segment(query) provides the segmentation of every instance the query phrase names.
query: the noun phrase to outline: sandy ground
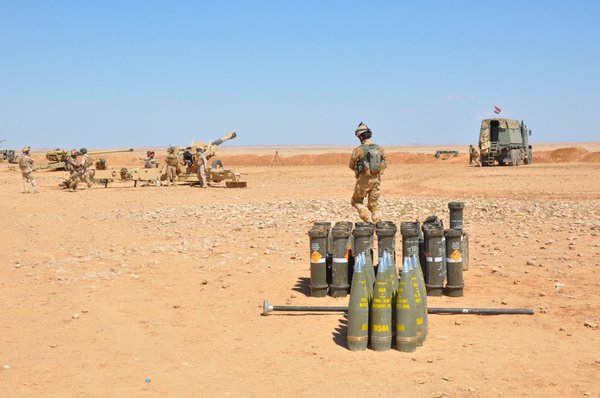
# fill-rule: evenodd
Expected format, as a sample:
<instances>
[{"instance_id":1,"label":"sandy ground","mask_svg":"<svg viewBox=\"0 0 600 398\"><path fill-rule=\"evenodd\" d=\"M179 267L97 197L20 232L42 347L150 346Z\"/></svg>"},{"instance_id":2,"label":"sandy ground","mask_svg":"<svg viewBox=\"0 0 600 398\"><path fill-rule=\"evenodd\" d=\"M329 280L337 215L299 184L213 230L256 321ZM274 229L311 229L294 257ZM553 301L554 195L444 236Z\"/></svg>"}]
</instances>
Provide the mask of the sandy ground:
<instances>
[{"instance_id":1,"label":"sandy ground","mask_svg":"<svg viewBox=\"0 0 600 398\"><path fill-rule=\"evenodd\" d=\"M560 160L554 148L547 148L545 161L522 167L468 168L464 156L446 161L419 161L398 153L384 176L382 191L383 217L398 223L436 214L448 221L447 201L465 201L465 227L471 236L471 269L465 273L465 298L430 298L430 306L523 307L535 309L534 316L429 316L429 339L416 353L349 351L345 344L346 318L342 313L260 316L263 298L276 305L347 305L347 299L309 297L308 227L316 220L358 220L349 202L355 178L345 165L347 154L334 161L308 161L311 165L238 165L249 185L244 189L176 187L132 187L130 183L117 183L106 189L98 186L73 193L58 190L61 172L37 172L40 194L22 194L19 174L0 164L1 235L0 268L0 397L191 397L340 396L417 397L600 396L600 186L600 163L580 160L598 151L597 143L585 148L568 144L563 147L585 151L577 161ZM136 164L137 153L114 158L112 164ZM283 154L285 163L289 156L319 156L297 149ZM225 156L258 156L254 149ZM267 148L260 153L269 161L274 150Z\"/></svg>"}]
</instances>

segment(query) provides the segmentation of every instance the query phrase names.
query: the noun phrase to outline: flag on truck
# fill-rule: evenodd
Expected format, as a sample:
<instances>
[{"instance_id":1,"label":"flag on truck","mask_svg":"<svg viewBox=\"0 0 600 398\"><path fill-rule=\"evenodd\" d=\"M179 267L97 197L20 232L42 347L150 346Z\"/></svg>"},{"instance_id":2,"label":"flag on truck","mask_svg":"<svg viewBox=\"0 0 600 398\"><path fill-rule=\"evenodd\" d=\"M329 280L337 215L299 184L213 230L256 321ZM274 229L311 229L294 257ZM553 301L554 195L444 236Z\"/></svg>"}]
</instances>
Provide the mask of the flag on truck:
<instances>
[{"instance_id":1,"label":"flag on truck","mask_svg":"<svg viewBox=\"0 0 600 398\"><path fill-rule=\"evenodd\" d=\"M494 112L495 114L499 114L503 111L497 106L494 106Z\"/></svg>"}]
</instances>

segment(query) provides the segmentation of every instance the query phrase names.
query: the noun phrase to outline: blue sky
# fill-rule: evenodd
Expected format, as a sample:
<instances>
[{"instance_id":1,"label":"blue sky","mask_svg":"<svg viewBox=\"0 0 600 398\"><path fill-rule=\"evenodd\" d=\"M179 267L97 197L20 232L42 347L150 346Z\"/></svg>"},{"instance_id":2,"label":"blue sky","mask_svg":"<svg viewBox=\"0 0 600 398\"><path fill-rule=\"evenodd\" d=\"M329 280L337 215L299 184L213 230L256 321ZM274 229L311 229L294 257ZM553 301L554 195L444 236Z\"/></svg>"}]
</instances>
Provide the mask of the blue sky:
<instances>
[{"instance_id":1,"label":"blue sky","mask_svg":"<svg viewBox=\"0 0 600 398\"><path fill-rule=\"evenodd\" d=\"M112 147L182 145L196 139L216 138L231 130L237 131L239 137L230 145L354 145L357 141L352 131L361 120L368 124L380 144L466 144L476 142L481 118L493 117L492 108L497 104L508 118L524 119L533 132L532 142L599 141L600 126L595 117L600 107L600 1L370 1L71 1L0 0L0 138L8 138L8 146Z\"/></svg>"}]
</instances>

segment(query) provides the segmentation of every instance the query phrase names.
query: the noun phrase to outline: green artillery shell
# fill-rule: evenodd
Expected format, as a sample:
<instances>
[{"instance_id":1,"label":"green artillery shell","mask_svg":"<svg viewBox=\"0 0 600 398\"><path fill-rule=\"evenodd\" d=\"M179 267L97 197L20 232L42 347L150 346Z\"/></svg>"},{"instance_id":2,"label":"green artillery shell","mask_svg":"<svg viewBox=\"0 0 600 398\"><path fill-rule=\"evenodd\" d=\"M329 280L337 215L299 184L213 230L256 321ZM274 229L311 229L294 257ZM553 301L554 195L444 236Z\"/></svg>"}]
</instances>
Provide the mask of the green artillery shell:
<instances>
[{"instance_id":1,"label":"green artillery shell","mask_svg":"<svg viewBox=\"0 0 600 398\"><path fill-rule=\"evenodd\" d=\"M373 285L375 281L375 274L373 266L373 262L371 246L372 230L369 226L357 227L354 230L354 252L355 256L364 252L366 258L364 268L367 277L369 293L372 294L373 289Z\"/></svg>"},{"instance_id":2,"label":"green artillery shell","mask_svg":"<svg viewBox=\"0 0 600 398\"><path fill-rule=\"evenodd\" d=\"M425 224L426 248L425 281L426 285L427 295L432 296L441 296L443 293L443 288L446 277L446 268L443 256L445 252L443 237L444 232L441 227L433 224Z\"/></svg>"},{"instance_id":3,"label":"green artillery shell","mask_svg":"<svg viewBox=\"0 0 600 398\"><path fill-rule=\"evenodd\" d=\"M353 274L352 285L348 309L348 320L347 339L348 349L352 351L361 351L366 349L368 345L369 329L369 298L368 283L365 271L363 267L365 257L361 254L357 260Z\"/></svg>"},{"instance_id":4,"label":"green artillery shell","mask_svg":"<svg viewBox=\"0 0 600 398\"><path fill-rule=\"evenodd\" d=\"M448 205L450 212L450 229L454 229L463 230L463 210L465 206L463 202L449 202Z\"/></svg>"},{"instance_id":5,"label":"green artillery shell","mask_svg":"<svg viewBox=\"0 0 600 398\"><path fill-rule=\"evenodd\" d=\"M418 312L417 305L415 301L415 295L418 295L418 290L415 289L411 279L411 275L408 258L404 258L404 261L400 277L399 288L396 297L396 346L399 351L408 352L414 352L417 347L418 338L417 333L417 324Z\"/></svg>"},{"instance_id":6,"label":"green artillery shell","mask_svg":"<svg viewBox=\"0 0 600 398\"><path fill-rule=\"evenodd\" d=\"M392 323L392 291L390 282L387 262L380 262L375 284L371 308L371 348L376 351L384 351L391 349L393 324Z\"/></svg>"},{"instance_id":7,"label":"green artillery shell","mask_svg":"<svg viewBox=\"0 0 600 398\"><path fill-rule=\"evenodd\" d=\"M332 281L330 289L331 296L336 297L344 297L347 295L349 286L348 279L348 263L349 257L348 242L351 231L344 226L340 225L334 227L332 231L333 243L332 274Z\"/></svg>"},{"instance_id":8,"label":"green artillery shell","mask_svg":"<svg viewBox=\"0 0 600 398\"><path fill-rule=\"evenodd\" d=\"M417 324L418 346L422 346L427 337L428 331L427 297L424 280L421 268L418 263L418 259L413 256L410 257L409 264L411 271L411 280L413 283L413 287L418 291L418 299L415 294L415 302L417 306L418 313Z\"/></svg>"},{"instance_id":9,"label":"green artillery shell","mask_svg":"<svg viewBox=\"0 0 600 398\"><path fill-rule=\"evenodd\" d=\"M461 248L462 230L449 229L445 231L446 241L446 253L447 275L447 284L444 290L444 295L452 297L462 297L464 285L462 265L462 255Z\"/></svg>"},{"instance_id":10,"label":"green artillery shell","mask_svg":"<svg viewBox=\"0 0 600 398\"><path fill-rule=\"evenodd\" d=\"M327 281L326 258L326 244L328 231L324 228L320 227L313 227L308 233L310 240L310 279L311 295L315 297L326 297L328 285Z\"/></svg>"}]
</instances>

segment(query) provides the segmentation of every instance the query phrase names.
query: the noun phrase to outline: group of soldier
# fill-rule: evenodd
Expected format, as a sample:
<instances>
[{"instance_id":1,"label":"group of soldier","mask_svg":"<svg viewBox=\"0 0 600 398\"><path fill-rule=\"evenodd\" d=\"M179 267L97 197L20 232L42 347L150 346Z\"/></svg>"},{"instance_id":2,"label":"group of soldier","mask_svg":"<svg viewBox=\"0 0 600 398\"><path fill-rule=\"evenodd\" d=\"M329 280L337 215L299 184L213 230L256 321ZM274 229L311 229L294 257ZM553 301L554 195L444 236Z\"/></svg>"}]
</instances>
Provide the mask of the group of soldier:
<instances>
[{"instance_id":1,"label":"group of soldier","mask_svg":"<svg viewBox=\"0 0 600 398\"><path fill-rule=\"evenodd\" d=\"M94 163L96 159L92 158L88 153L87 148L82 148L78 151L74 149L70 151L70 155L65 162L65 168L69 174L62 184L63 188L72 191L76 191L78 187L79 182L85 182L89 189L93 184L93 179L96 169ZM22 173L24 193L33 193L37 192L37 182L33 174L33 167L34 161L30 154L30 146L23 148L22 153L18 158L18 164ZM180 165L178 156L175 147L169 147L167 156L165 160L166 166L167 185L174 186L177 178L177 169ZM208 187L206 178L207 160L202 148L197 148L196 153L196 162L197 166L196 171L200 186L204 188ZM144 168L159 168L159 162L154 151L147 151L146 158L141 158L144 162ZM186 156L190 148L188 148L184 154L183 166L190 167L193 165L193 156L191 159ZM78 159L78 155L82 155L81 159Z\"/></svg>"},{"instance_id":2,"label":"group of soldier","mask_svg":"<svg viewBox=\"0 0 600 398\"><path fill-rule=\"evenodd\" d=\"M354 170L356 181L351 201L352 206L357 209L359 217L366 222L380 222L379 203L381 178L387 166L385 150L372 141L372 132L366 124L360 123L356 129L355 134L361 144L353 150L349 164L350 169ZM79 152L83 155L81 161L76 160L79 153L75 150L71 150L71 157L67 160L66 165L70 175L65 183L65 187L72 190L76 190L79 181L85 181L90 188L95 169L93 165L93 160L83 147ZM33 159L29 155L30 147L25 147L19 159L19 163L22 173L25 192L29 192L29 185L34 193L36 189L36 181L32 174ZM169 186L175 185L180 160L175 147L168 147L166 159L166 181ZM206 175L207 161L202 148L198 147L196 151L196 162L198 179L201 187L207 187ZM145 168L160 167L154 151L148 151L146 158L140 159L145 162ZM191 167L194 161L190 146L184 152L182 166ZM469 149L470 157L470 165L479 165L479 152L471 145ZM367 205L363 204L367 198Z\"/></svg>"}]
</instances>

